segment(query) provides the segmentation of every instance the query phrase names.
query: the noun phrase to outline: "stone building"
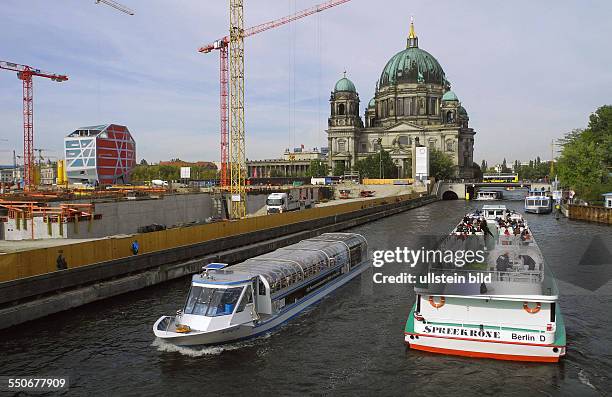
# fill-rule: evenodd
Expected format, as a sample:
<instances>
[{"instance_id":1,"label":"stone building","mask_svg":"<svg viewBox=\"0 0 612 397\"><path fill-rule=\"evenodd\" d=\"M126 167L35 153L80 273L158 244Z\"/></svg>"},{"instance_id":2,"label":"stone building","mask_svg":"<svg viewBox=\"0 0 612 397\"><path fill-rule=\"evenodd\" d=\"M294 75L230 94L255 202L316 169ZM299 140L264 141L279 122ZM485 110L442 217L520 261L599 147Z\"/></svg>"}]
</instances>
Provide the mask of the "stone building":
<instances>
[{"instance_id":1,"label":"stone building","mask_svg":"<svg viewBox=\"0 0 612 397\"><path fill-rule=\"evenodd\" d=\"M469 127L468 113L450 87L442 67L433 56L419 47L413 23L411 23L406 48L393 56L386 64L377 83L375 95L369 102L363 118L359 115L360 98L354 84L345 76L336 83L330 99L330 115L328 122L329 165L332 169L342 164L348 171L359 160L376 153L382 148L390 154L403 176L410 176L411 149L417 138L419 143L441 151L451 156L455 164L457 177L472 178L474 130Z\"/></svg>"},{"instance_id":2,"label":"stone building","mask_svg":"<svg viewBox=\"0 0 612 397\"><path fill-rule=\"evenodd\" d=\"M276 159L256 160L247 161L246 163L249 177L261 178L266 177L281 177L303 176L307 175L310 169L311 160L327 161L323 151L316 148L309 150L305 150L302 148L296 148L292 153L287 148L281 158Z\"/></svg>"}]
</instances>

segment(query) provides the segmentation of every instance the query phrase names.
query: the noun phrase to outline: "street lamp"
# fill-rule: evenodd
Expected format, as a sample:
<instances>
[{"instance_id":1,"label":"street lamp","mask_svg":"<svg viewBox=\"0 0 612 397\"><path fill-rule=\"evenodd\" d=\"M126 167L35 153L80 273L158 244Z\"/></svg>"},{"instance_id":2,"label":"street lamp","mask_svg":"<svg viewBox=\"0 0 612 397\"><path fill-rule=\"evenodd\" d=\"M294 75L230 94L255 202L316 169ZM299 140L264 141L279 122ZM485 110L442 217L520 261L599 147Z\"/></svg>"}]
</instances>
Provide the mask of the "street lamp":
<instances>
[{"instance_id":1,"label":"street lamp","mask_svg":"<svg viewBox=\"0 0 612 397\"><path fill-rule=\"evenodd\" d=\"M379 178L382 179L383 177L382 158L382 138L378 138L377 143L378 141L379 149Z\"/></svg>"}]
</instances>

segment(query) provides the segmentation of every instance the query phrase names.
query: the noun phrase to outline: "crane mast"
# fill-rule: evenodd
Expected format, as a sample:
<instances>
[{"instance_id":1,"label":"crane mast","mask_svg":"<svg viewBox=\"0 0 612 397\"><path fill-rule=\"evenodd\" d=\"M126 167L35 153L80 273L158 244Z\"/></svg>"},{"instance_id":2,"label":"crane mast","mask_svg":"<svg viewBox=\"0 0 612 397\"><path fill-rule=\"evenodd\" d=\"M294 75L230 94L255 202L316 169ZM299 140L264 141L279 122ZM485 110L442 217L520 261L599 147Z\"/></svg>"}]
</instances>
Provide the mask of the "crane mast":
<instances>
[{"instance_id":1,"label":"crane mast","mask_svg":"<svg viewBox=\"0 0 612 397\"><path fill-rule=\"evenodd\" d=\"M238 219L244 217L246 212L245 176L246 172L245 139L244 94L244 40L243 0L230 0L230 28L229 51L229 83L230 87L229 94L229 155L231 206L231 218Z\"/></svg>"},{"instance_id":2,"label":"crane mast","mask_svg":"<svg viewBox=\"0 0 612 397\"><path fill-rule=\"evenodd\" d=\"M68 80L67 76L44 71L28 66L4 61L0 61L0 69L8 70L17 72L18 79L22 80L23 90L23 107L24 143L23 148L24 152L23 156L24 166L24 186L26 190L33 190L35 187L35 178L34 145L33 94L33 82L32 77L35 76L47 78L57 82L62 82Z\"/></svg>"}]
</instances>

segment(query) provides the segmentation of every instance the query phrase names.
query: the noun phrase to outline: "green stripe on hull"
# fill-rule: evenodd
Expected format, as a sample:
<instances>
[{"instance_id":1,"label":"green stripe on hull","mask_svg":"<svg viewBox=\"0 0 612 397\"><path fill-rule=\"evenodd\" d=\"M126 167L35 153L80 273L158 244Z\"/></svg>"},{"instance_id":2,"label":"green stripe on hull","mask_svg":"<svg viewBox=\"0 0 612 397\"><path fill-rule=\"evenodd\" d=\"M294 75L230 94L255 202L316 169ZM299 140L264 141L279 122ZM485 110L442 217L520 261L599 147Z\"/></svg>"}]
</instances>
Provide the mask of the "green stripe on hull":
<instances>
[{"instance_id":1,"label":"green stripe on hull","mask_svg":"<svg viewBox=\"0 0 612 397\"><path fill-rule=\"evenodd\" d=\"M555 338L554 345L559 346L566 346L566 334L564 320L563 316L561 312L560 308L557 307L556 320L556 325Z\"/></svg>"},{"instance_id":2,"label":"green stripe on hull","mask_svg":"<svg viewBox=\"0 0 612 397\"><path fill-rule=\"evenodd\" d=\"M405 332L411 333L415 333L414 328L414 313L416 309L416 300L414 304L412 307L407 320L405 328Z\"/></svg>"}]
</instances>

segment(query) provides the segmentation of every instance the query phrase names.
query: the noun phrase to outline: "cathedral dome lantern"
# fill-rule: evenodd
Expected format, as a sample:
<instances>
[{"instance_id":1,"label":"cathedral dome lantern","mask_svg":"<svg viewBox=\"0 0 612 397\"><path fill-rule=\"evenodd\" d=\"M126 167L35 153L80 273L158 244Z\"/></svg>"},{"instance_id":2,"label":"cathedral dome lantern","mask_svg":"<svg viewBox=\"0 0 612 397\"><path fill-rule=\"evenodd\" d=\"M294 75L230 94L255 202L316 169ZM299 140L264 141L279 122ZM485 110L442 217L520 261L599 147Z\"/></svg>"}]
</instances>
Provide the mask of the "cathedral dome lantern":
<instances>
[{"instance_id":1,"label":"cathedral dome lantern","mask_svg":"<svg viewBox=\"0 0 612 397\"><path fill-rule=\"evenodd\" d=\"M420 83L445 85L446 81L443 69L434 56L418 47L418 38L416 35L413 22L411 22L408 39L407 48L397 53L389 60L384 68L379 81L379 88L404 83Z\"/></svg>"}]
</instances>

